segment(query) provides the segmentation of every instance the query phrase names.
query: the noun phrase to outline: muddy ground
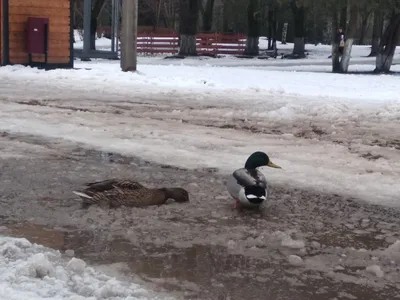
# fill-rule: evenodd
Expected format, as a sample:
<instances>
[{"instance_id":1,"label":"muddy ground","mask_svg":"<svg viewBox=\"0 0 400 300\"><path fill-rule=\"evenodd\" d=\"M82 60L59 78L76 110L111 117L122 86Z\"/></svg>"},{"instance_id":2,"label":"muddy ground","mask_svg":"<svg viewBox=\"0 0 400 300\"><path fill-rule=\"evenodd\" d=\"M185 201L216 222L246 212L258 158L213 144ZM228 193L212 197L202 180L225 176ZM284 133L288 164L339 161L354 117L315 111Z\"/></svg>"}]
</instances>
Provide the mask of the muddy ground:
<instances>
[{"instance_id":1,"label":"muddy ground","mask_svg":"<svg viewBox=\"0 0 400 300\"><path fill-rule=\"evenodd\" d=\"M132 157L125 157L112 153L102 153L60 140L46 140L40 137L2 133L0 139L0 188L1 222L3 234L26 237L31 240L62 251L73 249L78 257L109 270L115 269L156 289L164 289L183 299L249 299L289 300L356 299L395 299L400 296L399 255L386 249L400 238L400 210L369 205L360 200L273 185L270 202L260 211L248 211L234 210L232 201L225 190L225 176L214 169L188 170L175 168L167 165L157 165ZM181 186L189 190L191 196L190 203L171 203L158 207L106 210L96 207L83 210L72 191L86 182L110 177L133 178L149 186ZM384 271L384 276L365 270L370 265L378 265ZM289 263L289 255L296 255L296 262Z\"/></svg>"}]
</instances>

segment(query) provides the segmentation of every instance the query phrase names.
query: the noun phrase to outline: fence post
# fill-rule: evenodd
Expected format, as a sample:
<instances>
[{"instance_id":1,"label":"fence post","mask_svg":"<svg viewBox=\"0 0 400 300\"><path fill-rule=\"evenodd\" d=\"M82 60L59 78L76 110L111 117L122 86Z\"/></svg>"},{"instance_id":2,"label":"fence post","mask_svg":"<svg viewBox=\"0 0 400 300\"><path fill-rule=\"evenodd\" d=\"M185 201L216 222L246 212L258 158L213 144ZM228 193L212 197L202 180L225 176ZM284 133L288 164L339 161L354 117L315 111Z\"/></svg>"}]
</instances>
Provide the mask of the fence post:
<instances>
[{"instance_id":1,"label":"fence post","mask_svg":"<svg viewBox=\"0 0 400 300\"><path fill-rule=\"evenodd\" d=\"M221 45L219 45L222 41L221 37L223 36L219 33L215 33L214 39L215 45L214 50L213 48L214 55L217 55Z\"/></svg>"}]
</instances>

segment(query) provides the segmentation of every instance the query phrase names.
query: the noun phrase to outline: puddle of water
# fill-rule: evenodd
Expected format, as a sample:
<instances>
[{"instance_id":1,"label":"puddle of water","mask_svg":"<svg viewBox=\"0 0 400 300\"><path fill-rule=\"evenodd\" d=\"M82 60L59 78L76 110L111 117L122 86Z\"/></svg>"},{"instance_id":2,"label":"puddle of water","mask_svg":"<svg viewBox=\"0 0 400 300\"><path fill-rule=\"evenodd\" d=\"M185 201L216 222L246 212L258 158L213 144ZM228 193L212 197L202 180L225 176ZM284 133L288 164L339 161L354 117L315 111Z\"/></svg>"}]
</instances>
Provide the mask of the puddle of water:
<instances>
[{"instance_id":1,"label":"puddle of water","mask_svg":"<svg viewBox=\"0 0 400 300\"><path fill-rule=\"evenodd\" d=\"M66 233L61 231L54 230L45 226L33 224L21 224L17 225L7 225L7 233L14 237L27 238L30 242L40 244L47 247L60 250L64 248L65 242Z\"/></svg>"},{"instance_id":2,"label":"puddle of water","mask_svg":"<svg viewBox=\"0 0 400 300\"><path fill-rule=\"evenodd\" d=\"M349 247L349 245L358 249L362 248L367 249L379 249L386 248L391 244L382 239L377 239L378 234L376 233L366 232L358 234L354 231L346 230L335 230L335 231L319 233L315 235L312 239L326 246L340 247L344 248Z\"/></svg>"},{"instance_id":3,"label":"puddle of water","mask_svg":"<svg viewBox=\"0 0 400 300\"><path fill-rule=\"evenodd\" d=\"M129 157L114 153L110 152L103 152L94 150L90 150L81 148L77 148L77 149L72 151L72 155L77 156L81 156L88 157L97 161L105 163L129 164L135 163L135 159L133 157ZM150 161L145 163L150 164Z\"/></svg>"},{"instance_id":4,"label":"puddle of water","mask_svg":"<svg viewBox=\"0 0 400 300\"><path fill-rule=\"evenodd\" d=\"M383 292L376 292L369 286L361 286L353 284L335 283L327 279L317 278L306 272L281 264L282 260L275 261L270 253L262 256L271 261L231 253L226 247L207 245L194 245L188 248L162 247L155 243L138 247L123 238L111 237L104 232L79 231L70 228L57 230L42 226L25 223L23 224L9 224L9 235L25 237L34 242L60 250L73 249L79 257L90 263L108 266L113 263L121 263L127 266L130 274L137 274L143 279L173 291L179 290L193 294L200 299L227 299L234 300L251 299L292 300L294 295L297 300L317 300L338 298L339 292L344 291L361 299L394 299ZM306 208L311 198L306 194L293 207L281 206L281 213L269 209L266 217L257 212L242 212L228 219L223 219L217 216L212 220L215 227L229 226L226 230L231 230L244 223L251 228L261 228L257 224L257 220L267 218L271 215L286 219L287 223L281 221L279 226L287 228L291 219L297 218L293 226L306 226L313 223L309 221L309 214L303 214L314 210ZM17 140L46 146L56 149L67 149L70 156L101 165L101 162L119 164L136 164L140 166L156 168L160 166L132 157L126 157L118 154L85 149L84 147L69 146L58 140L46 140L31 136L22 137L18 136ZM335 234L321 235L319 240L322 244L336 246L349 244L360 245L373 242L365 238L355 241L354 236L359 236L352 232L339 231ZM316 216L323 215L325 221L340 212L350 213L349 205L338 199L317 205L321 211L314 211ZM209 216L192 217L187 220L198 224L208 224L210 220ZM172 217L169 221L182 220L179 214ZM321 228L314 228L311 225L310 229L321 233ZM381 246L382 241L374 239L375 244ZM360 204L350 211L359 211ZM218 170L209 169L204 171L213 173ZM45 214L41 213L41 219L48 223L44 218ZM273 231L272 224L268 223L269 229ZM272 251L267 247L260 251ZM385 213L385 220L390 221ZM394 214L391 218L398 220ZM61 207L58 203L55 210ZM43 179L37 183L42 185ZM163 168L172 168L170 165ZM298 213L292 215L288 212ZM281 195L286 194L286 189Z\"/></svg>"},{"instance_id":5,"label":"puddle of water","mask_svg":"<svg viewBox=\"0 0 400 300\"><path fill-rule=\"evenodd\" d=\"M295 294L297 300L312 300L333 299L343 292L356 296L358 300L383 299L389 299L385 291L375 291L370 287L352 284L334 284L328 280L313 276L282 264L278 261L268 261L254 258L239 254L232 254L226 247L205 245L194 245L188 248L160 247L153 245L146 245L138 248L125 239L116 237L112 238L104 236L100 232L55 230L44 226L25 223L23 224L7 224L6 234L17 237L24 237L33 242L63 251L73 248L76 256L96 265L108 265L116 263L123 263L129 271L126 275L138 275L141 279L171 291L181 291L187 294L187 299L228 299L232 300L253 299L292 300Z\"/></svg>"}]
</instances>

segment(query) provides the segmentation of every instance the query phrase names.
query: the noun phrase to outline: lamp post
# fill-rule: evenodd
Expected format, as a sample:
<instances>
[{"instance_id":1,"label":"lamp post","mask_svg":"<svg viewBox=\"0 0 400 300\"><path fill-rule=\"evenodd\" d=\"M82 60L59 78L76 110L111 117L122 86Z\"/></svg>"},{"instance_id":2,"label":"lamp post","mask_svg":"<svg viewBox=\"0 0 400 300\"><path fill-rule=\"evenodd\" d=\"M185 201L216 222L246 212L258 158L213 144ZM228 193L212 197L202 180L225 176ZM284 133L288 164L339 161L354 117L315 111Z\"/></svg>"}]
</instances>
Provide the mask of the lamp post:
<instances>
[{"instance_id":1,"label":"lamp post","mask_svg":"<svg viewBox=\"0 0 400 300\"><path fill-rule=\"evenodd\" d=\"M125 72L133 71L137 71L137 34L138 12L138 0L123 0L122 5L122 18L121 41L121 70Z\"/></svg>"}]
</instances>

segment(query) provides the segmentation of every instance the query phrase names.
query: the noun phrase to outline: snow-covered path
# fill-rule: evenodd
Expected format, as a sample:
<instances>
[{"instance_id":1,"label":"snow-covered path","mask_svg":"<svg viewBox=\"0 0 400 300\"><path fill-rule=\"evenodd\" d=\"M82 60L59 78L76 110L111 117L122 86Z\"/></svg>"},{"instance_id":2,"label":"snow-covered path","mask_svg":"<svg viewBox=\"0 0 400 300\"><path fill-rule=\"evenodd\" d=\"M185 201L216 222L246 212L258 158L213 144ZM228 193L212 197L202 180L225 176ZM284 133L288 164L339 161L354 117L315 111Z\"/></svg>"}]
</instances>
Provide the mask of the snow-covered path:
<instances>
[{"instance_id":1,"label":"snow-covered path","mask_svg":"<svg viewBox=\"0 0 400 300\"><path fill-rule=\"evenodd\" d=\"M93 64L94 70L62 71L46 72L14 68L12 73L0 68L1 84L1 97L0 130L61 138L84 143L88 146L129 155L136 155L151 161L192 168L203 167L215 167L226 173L240 166L249 153L257 149L265 150L276 163L282 166L283 170L268 170L268 177L272 182L314 189L330 193L351 195L379 204L399 206L400 146L400 102L396 100L399 90L399 77L374 77L374 86L366 86L372 77L352 76L350 82L335 74L289 73L238 69L231 78L234 82L228 80L231 69L152 66L143 66L144 71L141 75L119 74L114 77L106 74L116 70ZM283 90L265 89L258 88L268 76L286 86ZM210 85L200 79L213 77L215 82ZM326 97L337 90L336 97ZM161 75L172 71L169 77ZM234 89L236 83L240 89Z\"/></svg>"}]
</instances>

